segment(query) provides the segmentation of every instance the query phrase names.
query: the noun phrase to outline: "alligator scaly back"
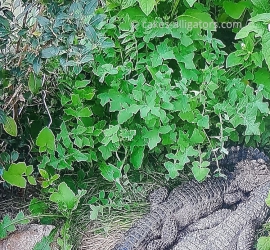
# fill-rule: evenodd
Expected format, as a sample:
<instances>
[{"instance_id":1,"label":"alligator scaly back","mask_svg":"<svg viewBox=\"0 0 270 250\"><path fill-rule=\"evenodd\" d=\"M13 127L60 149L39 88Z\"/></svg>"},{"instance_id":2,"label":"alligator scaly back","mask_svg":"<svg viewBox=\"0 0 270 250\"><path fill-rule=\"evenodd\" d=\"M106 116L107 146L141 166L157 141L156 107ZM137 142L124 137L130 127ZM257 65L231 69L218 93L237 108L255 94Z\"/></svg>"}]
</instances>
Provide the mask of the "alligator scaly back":
<instances>
[{"instance_id":1,"label":"alligator scaly back","mask_svg":"<svg viewBox=\"0 0 270 250\"><path fill-rule=\"evenodd\" d=\"M258 150L250 148L241 150L239 146L228 151L234 156L229 156L223 161L232 164L237 163L237 159L253 159L243 161L237 164L233 173L230 173L227 179L221 178L208 178L204 183L199 183L193 180L177 187L166 198L166 192L161 187L160 192L156 192L157 202L153 202L154 197L151 197L152 203L155 203L150 212L141 219L131 228L127 231L124 239L121 243L117 244L113 250L147 250L166 249L171 246L176 239L178 231L187 226L191 223L218 210L225 205L231 205L237 203L242 200L247 192L249 192L269 179L270 181L270 172L265 163L264 159L268 161L268 157L263 153L258 152Z\"/></svg>"},{"instance_id":2,"label":"alligator scaly back","mask_svg":"<svg viewBox=\"0 0 270 250\"><path fill-rule=\"evenodd\" d=\"M220 250L249 250L253 249L255 233L255 230L265 221L269 214L269 209L265 202L265 200L269 192L270 184L269 182L262 185L255 189L247 200L241 203L235 211L231 211L227 209L217 211L217 212L208 216L192 224L184 230L180 232L178 242L172 250L207 250L211 249Z\"/></svg>"},{"instance_id":3,"label":"alligator scaly back","mask_svg":"<svg viewBox=\"0 0 270 250\"><path fill-rule=\"evenodd\" d=\"M224 156L224 158L220 160L218 160L218 164L221 166L227 166L234 165L241 161L246 160L256 160L261 159L265 161L265 162L269 162L269 157L265 155L266 154L258 149L259 148L247 147L246 147L235 146L228 148L228 154ZM217 166L217 163L214 158L215 158L213 153L211 156L211 165Z\"/></svg>"}]
</instances>

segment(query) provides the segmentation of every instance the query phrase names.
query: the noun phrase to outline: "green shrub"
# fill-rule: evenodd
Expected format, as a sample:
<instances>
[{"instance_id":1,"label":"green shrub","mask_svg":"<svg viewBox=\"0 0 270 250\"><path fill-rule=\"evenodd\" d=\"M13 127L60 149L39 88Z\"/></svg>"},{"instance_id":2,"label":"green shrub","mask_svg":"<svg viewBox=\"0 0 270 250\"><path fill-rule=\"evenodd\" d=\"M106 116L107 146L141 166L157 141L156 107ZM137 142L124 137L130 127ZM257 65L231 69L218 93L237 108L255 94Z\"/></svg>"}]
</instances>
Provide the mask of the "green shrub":
<instances>
[{"instance_id":1,"label":"green shrub","mask_svg":"<svg viewBox=\"0 0 270 250\"><path fill-rule=\"evenodd\" d=\"M270 96L269 79L269 24L270 16L266 1L243 1L236 3L232 1L144 1L108 1L107 6L99 7L97 1L78 0L74 2L33 2L16 20L8 8L2 9L0 27L0 106L1 138L6 146L0 156L0 174L3 180L13 185L26 187L26 178L34 185L34 178L25 165L37 167L44 191L51 195L50 201L57 203L67 220L64 229L68 230L71 216L84 192L77 193L78 188L84 189L83 179L92 175L103 176L100 199L90 199L89 203L99 203L101 208L97 211L93 205L92 218L96 218L101 209L112 205L104 201L103 187L109 182L114 183L121 192L128 183L144 180L145 172L159 172L168 179L174 179L184 170L202 182L209 174L209 154L214 151L218 155L226 153L226 146L234 144L246 144L252 146L269 147L269 100ZM243 27L221 29L217 24L238 21ZM6 177L18 163L22 168L17 175L16 181ZM71 181L65 174L72 171L79 176ZM61 189L68 189L69 198L61 197ZM27 145L31 148L27 152L23 151ZM109 196L110 200L120 197Z\"/></svg>"}]
</instances>

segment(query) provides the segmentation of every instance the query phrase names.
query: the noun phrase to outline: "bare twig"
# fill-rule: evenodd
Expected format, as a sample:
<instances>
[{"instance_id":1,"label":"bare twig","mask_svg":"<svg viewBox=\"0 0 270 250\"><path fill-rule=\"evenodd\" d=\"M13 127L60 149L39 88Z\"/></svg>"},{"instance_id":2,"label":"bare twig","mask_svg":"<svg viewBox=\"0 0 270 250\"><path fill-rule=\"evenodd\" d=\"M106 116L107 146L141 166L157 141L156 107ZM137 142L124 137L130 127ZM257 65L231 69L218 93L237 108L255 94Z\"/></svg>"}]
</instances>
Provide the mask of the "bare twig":
<instances>
[{"instance_id":1,"label":"bare twig","mask_svg":"<svg viewBox=\"0 0 270 250\"><path fill-rule=\"evenodd\" d=\"M20 84L16 89L12 96L7 104L6 103L3 109L4 110L8 109L7 108L16 97L22 88L22 84Z\"/></svg>"},{"instance_id":2,"label":"bare twig","mask_svg":"<svg viewBox=\"0 0 270 250\"><path fill-rule=\"evenodd\" d=\"M49 129L52 123L52 118L50 112L46 103L46 91L44 90L42 92L43 94L43 96L42 100L43 98L43 103L50 119L50 121L48 125L48 127ZM45 76L45 74L43 77L42 86L44 86L45 78L46 80Z\"/></svg>"},{"instance_id":3,"label":"bare twig","mask_svg":"<svg viewBox=\"0 0 270 250\"><path fill-rule=\"evenodd\" d=\"M115 153L117 158L120 163L121 161L121 160L119 156L117 150Z\"/></svg>"}]
</instances>

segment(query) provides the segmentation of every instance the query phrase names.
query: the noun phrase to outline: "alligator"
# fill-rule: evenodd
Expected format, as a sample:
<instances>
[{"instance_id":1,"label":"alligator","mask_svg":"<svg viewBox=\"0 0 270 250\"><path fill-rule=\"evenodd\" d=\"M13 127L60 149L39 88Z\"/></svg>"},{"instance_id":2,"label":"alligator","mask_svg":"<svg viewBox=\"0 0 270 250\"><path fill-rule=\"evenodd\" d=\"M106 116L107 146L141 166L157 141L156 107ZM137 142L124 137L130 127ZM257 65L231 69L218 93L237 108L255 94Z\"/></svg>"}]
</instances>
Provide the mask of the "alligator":
<instances>
[{"instance_id":1,"label":"alligator","mask_svg":"<svg viewBox=\"0 0 270 250\"><path fill-rule=\"evenodd\" d=\"M222 209L190 225L180 232L178 236L178 243L173 248L173 250L251 250L253 249L255 234L255 230L262 225L269 215L269 207L266 205L265 200L269 192L270 186L270 181L252 191L250 197L245 201L238 205L237 209L233 211L226 209Z\"/></svg>"},{"instance_id":2,"label":"alligator","mask_svg":"<svg viewBox=\"0 0 270 250\"><path fill-rule=\"evenodd\" d=\"M166 188L162 187L154 191L149 197L151 204L151 211L133 225L126 233L124 239L115 246L112 250L143 250L166 249L172 246L177 237L178 231L182 229L201 218L206 216L222 208L222 207L231 205L246 199L246 194L258 186L270 180L270 172L265 162L269 160L268 157L254 149L249 148L248 154L241 154L249 159L255 159L251 160L240 159L243 160L235 165L235 171L227 173L227 178L210 178L200 184L194 180L185 183L172 190L168 196ZM237 155L236 150L233 150L234 157L227 157L227 164L230 164L228 159L233 159L231 164L234 164ZM243 149L238 149L238 152L243 152ZM169 239L166 235L170 235ZM262 158L258 157L259 154Z\"/></svg>"},{"instance_id":3,"label":"alligator","mask_svg":"<svg viewBox=\"0 0 270 250\"><path fill-rule=\"evenodd\" d=\"M269 157L265 155L265 153L261 151L257 148L249 147L233 146L226 150L229 152L221 159L217 161L214 159L216 158L214 153L211 154L211 159L210 164L211 166L215 166L219 165L223 167L227 167L230 166L234 167L234 165L243 160L255 160L262 159L266 162L269 162Z\"/></svg>"}]
</instances>

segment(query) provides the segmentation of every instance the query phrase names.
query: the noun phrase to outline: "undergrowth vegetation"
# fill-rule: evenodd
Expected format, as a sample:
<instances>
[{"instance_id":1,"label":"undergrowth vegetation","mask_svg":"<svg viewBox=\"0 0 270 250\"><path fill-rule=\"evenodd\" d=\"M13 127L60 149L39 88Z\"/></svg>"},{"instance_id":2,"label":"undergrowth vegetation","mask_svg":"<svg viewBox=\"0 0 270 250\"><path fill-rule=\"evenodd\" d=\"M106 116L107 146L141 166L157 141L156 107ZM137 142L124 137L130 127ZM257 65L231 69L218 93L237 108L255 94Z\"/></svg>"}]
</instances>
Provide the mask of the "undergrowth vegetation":
<instances>
[{"instance_id":1,"label":"undergrowth vegetation","mask_svg":"<svg viewBox=\"0 0 270 250\"><path fill-rule=\"evenodd\" d=\"M107 214L122 210L129 211L143 201L145 183L156 185L179 180L183 174L202 182L210 174L222 175L219 167L211 174L209 166L209 158L211 151L219 158L226 153L226 146L242 144L269 149L270 127L269 107L270 93L270 6L267 0L228 1L210 0L201 1L191 0L180 1L174 0L117 0L98 3L98 0L54 1L25 1L23 8L18 0L11 4L1 2L0 11L0 179L6 189L12 186L23 188L29 185L39 185L41 196L31 200L29 217L20 212L14 220L7 215L0 225L0 239L15 229L14 225L39 218L43 223L61 222L62 228L57 241L61 249L71 249L73 242L70 231L78 212L87 207L90 214L88 220L96 220ZM268 236L259 240L259 249L268 249L270 245ZM23 9L18 15L13 16L19 6Z\"/></svg>"}]
</instances>

